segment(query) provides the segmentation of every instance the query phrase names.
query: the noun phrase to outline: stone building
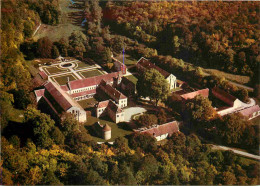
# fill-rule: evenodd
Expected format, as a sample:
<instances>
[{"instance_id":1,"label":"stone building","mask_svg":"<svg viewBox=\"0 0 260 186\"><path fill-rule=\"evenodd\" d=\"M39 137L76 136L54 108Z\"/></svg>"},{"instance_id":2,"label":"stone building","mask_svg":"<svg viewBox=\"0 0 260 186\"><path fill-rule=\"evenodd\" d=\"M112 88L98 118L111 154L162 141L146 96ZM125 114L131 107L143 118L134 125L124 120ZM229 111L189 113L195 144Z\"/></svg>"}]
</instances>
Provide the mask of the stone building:
<instances>
[{"instance_id":1,"label":"stone building","mask_svg":"<svg viewBox=\"0 0 260 186\"><path fill-rule=\"evenodd\" d=\"M98 103L96 106L96 114L97 118L102 117L108 115L115 123L124 122L125 120L125 114L121 107L120 107L110 99L110 100L103 101Z\"/></svg>"},{"instance_id":2,"label":"stone building","mask_svg":"<svg viewBox=\"0 0 260 186\"><path fill-rule=\"evenodd\" d=\"M97 122L92 126L97 135L102 138L106 140L107 140L111 139L111 135L112 131L110 126L108 124L102 125L98 122Z\"/></svg>"},{"instance_id":3,"label":"stone building","mask_svg":"<svg viewBox=\"0 0 260 186\"><path fill-rule=\"evenodd\" d=\"M42 99L44 99L48 104L55 114L59 115L63 113L61 112L65 112L72 113L79 122L85 122L87 119L86 111L74 100L67 94L57 85L56 84L51 82L46 82L43 89L33 91L35 92L37 102L38 102Z\"/></svg>"}]
</instances>

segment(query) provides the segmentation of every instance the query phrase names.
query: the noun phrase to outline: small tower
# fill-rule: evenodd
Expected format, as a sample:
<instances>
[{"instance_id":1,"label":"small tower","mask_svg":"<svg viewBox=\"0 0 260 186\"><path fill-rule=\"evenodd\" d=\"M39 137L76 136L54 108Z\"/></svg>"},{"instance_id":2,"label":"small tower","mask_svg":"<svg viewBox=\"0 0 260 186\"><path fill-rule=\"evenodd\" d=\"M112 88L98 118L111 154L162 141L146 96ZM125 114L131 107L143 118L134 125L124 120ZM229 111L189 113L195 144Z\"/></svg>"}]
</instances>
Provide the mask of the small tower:
<instances>
[{"instance_id":1,"label":"small tower","mask_svg":"<svg viewBox=\"0 0 260 186\"><path fill-rule=\"evenodd\" d=\"M106 141L107 140L111 139L111 128L108 124L105 124L104 128L103 126L103 137Z\"/></svg>"}]
</instances>

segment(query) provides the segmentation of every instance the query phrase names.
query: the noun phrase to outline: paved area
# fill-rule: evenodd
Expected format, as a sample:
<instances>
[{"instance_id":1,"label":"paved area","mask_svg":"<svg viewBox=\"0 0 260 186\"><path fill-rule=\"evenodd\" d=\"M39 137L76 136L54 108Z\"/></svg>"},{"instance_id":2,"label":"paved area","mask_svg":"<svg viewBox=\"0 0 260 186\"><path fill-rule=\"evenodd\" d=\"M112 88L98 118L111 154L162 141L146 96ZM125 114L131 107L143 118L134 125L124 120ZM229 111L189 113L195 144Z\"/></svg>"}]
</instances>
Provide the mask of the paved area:
<instances>
[{"instance_id":1,"label":"paved area","mask_svg":"<svg viewBox=\"0 0 260 186\"><path fill-rule=\"evenodd\" d=\"M260 156L252 154L238 150L228 147L216 145L212 145L213 150L214 149L221 150L226 150L224 151L230 150L234 152L236 154L237 154L250 158L257 160L260 160Z\"/></svg>"},{"instance_id":2,"label":"paved area","mask_svg":"<svg viewBox=\"0 0 260 186\"><path fill-rule=\"evenodd\" d=\"M129 108L124 109L125 113L125 120L126 122L130 122L132 116L138 114L148 111L144 108L140 107L131 107Z\"/></svg>"}]
</instances>

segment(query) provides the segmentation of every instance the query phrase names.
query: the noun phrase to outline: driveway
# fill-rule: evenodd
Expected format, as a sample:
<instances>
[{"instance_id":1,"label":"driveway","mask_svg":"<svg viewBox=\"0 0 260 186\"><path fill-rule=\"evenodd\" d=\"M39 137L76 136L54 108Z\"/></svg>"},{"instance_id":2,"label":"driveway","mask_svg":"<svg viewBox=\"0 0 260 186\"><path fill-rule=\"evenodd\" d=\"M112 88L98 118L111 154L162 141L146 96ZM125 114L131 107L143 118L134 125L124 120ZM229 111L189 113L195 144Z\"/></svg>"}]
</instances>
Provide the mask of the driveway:
<instances>
[{"instance_id":1,"label":"driveway","mask_svg":"<svg viewBox=\"0 0 260 186\"><path fill-rule=\"evenodd\" d=\"M260 156L252 154L238 150L228 147L216 145L213 145L212 148L215 149L219 150L223 150L227 151L225 150L230 150L234 152L236 154L237 154L250 158L257 160L260 160Z\"/></svg>"},{"instance_id":2,"label":"driveway","mask_svg":"<svg viewBox=\"0 0 260 186\"><path fill-rule=\"evenodd\" d=\"M138 114L148 111L144 108L140 107L130 107L125 109L124 108L125 116L125 120L126 122L130 122L132 116Z\"/></svg>"}]
</instances>

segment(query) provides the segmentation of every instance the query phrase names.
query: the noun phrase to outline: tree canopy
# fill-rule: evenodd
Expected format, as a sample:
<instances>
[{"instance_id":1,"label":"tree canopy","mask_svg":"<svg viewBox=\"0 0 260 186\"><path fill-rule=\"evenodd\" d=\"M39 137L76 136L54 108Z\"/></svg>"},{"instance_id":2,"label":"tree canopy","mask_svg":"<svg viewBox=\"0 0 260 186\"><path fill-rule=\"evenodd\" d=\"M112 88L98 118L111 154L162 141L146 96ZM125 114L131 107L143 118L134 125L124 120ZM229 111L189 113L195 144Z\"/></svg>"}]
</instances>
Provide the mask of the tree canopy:
<instances>
[{"instance_id":1,"label":"tree canopy","mask_svg":"<svg viewBox=\"0 0 260 186\"><path fill-rule=\"evenodd\" d=\"M145 97L149 97L151 101L152 100L155 100L156 105L158 104L159 100L164 100L167 98L169 91L169 85L167 81L161 73L154 69L150 69L150 70L145 71L145 73L141 75L142 76L138 79L137 86L137 91L139 96Z\"/></svg>"}]
</instances>

